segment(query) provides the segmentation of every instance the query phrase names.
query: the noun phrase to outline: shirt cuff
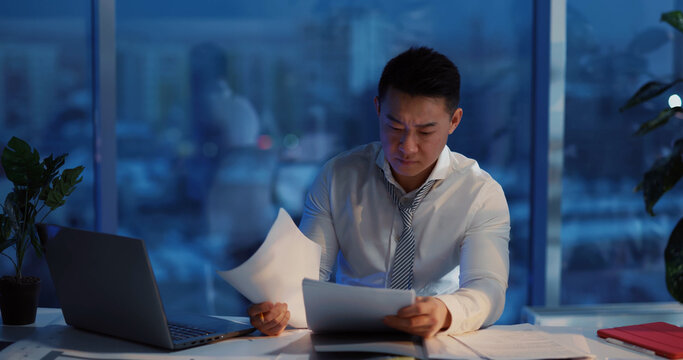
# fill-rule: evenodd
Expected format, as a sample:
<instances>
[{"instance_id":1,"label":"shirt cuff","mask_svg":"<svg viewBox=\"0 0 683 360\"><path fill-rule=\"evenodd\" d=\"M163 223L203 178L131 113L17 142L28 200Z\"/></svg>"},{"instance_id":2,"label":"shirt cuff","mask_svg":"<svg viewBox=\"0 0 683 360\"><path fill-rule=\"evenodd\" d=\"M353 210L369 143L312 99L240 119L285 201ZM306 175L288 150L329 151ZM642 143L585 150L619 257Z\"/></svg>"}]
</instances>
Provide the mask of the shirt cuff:
<instances>
[{"instance_id":1,"label":"shirt cuff","mask_svg":"<svg viewBox=\"0 0 683 360\"><path fill-rule=\"evenodd\" d=\"M456 293L434 296L445 304L451 316L451 322L449 327L440 332L449 335L455 335L480 329L484 324L492 308L490 301L487 296L472 289L461 288Z\"/></svg>"}]
</instances>

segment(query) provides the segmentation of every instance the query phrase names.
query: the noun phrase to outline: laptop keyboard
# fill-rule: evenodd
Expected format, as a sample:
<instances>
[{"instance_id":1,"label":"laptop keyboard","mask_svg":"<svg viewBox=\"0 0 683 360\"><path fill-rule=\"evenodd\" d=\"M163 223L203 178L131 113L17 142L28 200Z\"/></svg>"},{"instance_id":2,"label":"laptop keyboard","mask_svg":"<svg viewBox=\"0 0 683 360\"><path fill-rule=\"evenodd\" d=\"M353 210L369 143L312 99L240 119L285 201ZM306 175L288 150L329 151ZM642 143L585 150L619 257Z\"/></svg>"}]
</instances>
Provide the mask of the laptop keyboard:
<instances>
[{"instance_id":1,"label":"laptop keyboard","mask_svg":"<svg viewBox=\"0 0 683 360\"><path fill-rule=\"evenodd\" d=\"M177 324L169 323L169 329L173 340L182 340L202 336L213 333L216 331L203 329L186 325Z\"/></svg>"}]
</instances>

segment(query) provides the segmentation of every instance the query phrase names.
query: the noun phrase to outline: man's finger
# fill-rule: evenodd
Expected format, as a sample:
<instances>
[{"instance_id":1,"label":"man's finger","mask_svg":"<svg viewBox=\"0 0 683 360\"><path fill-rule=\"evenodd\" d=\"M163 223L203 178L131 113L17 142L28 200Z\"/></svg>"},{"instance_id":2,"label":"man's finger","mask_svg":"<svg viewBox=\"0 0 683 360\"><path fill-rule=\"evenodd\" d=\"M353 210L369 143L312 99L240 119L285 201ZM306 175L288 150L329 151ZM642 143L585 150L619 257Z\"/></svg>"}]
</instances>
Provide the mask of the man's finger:
<instances>
[{"instance_id":1,"label":"man's finger","mask_svg":"<svg viewBox=\"0 0 683 360\"><path fill-rule=\"evenodd\" d=\"M264 312L264 317L263 321L266 323L270 323L274 320L282 317L287 310L287 305L283 303L276 303L271 310L265 313Z\"/></svg>"},{"instance_id":2,"label":"man's finger","mask_svg":"<svg viewBox=\"0 0 683 360\"><path fill-rule=\"evenodd\" d=\"M411 327L405 323L405 319L397 318L391 319L385 318L385 324L391 327L404 332L415 335L423 337L428 337L432 336L438 332L438 329L433 325L426 325Z\"/></svg>"},{"instance_id":3,"label":"man's finger","mask_svg":"<svg viewBox=\"0 0 683 360\"><path fill-rule=\"evenodd\" d=\"M416 305L418 304L414 304L409 306L401 308L397 313L396 316L404 318L420 315L422 314L421 308Z\"/></svg>"},{"instance_id":4,"label":"man's finger","mask_svg":"<svg viewBox=\"0 0 683 360\"><path fill-rule=\"evenodd\" d=\"M384 318L386 324L397 329L410 332L415 334L415 331L422 331L422 329L436 329L438 325L437 320L427 315L422 315L406 318L395 316L388 316Z\"/></svg>"},{"instance_id":5,"label":"man's finger","mask_svg":"<svg viewBox=\"0 0 683 360\"><path fill-rule=\"evenodd\" d=\"M278 321L271 324L270 323L261 331L269 335L277 335L281 333L286 327L290 318L290 313L291 312L287 311L282 314L282 317L277 319Z\"/></svg>"},{"instance_id":6,"label":"man's finger","mask_svg":"<svg viewBox=\"0 0 683 360\"><path fill-rule=\"evenodd\" d=\"M251 317L256 316L262 313L270 311L273 307L274 305L270 302L262 302L264 303L255 304L251 305L247 310L248 315Z\"/></svg>"},{"instance_id":7,"label":"man's finger","mask_svg":"<svg viewBox=\"0 0 683 360\"><path fill-rule=\"evenodd\" d=\"M266 315L265 319L266 319L264 327L269 328L275 326L280 323L285 316L287 312L286 308L284 308L281 306L276 306L272 311L267 314Z\"/></svg>"},{"instance_id":8,"label":"man's finger","mask_svg":"<svg viewBox=\"0 0 683 360\"><path fill-rule=\"evenodd\" d=\"M430 301L425 298L417 298L421 300L415 302L415 304L402 308L398 311L396 315L400 317L409 317L428 314L433 310L434 304Z\"/></svg>"}]
</instances>

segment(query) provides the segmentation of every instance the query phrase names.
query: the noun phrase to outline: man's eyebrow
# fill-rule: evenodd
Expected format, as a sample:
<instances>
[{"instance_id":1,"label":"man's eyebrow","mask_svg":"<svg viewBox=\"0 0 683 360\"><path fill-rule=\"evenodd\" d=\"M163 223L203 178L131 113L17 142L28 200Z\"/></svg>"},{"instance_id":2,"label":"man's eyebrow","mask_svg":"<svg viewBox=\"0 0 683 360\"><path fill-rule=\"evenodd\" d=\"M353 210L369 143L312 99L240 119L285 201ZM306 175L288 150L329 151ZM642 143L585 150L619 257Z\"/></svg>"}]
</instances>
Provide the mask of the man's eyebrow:
<instances>
[{"instance_id":1,"label":"man's eyebrow","mask_svg":"<svg viewBox=\"0 0 683 360\"><path fill-rule=\"evenodd\" d=\"M436 126L436 122L430 122L430 123L414 125L414 127L419 128L425 128L429 127ZM392 115L387 113L386 118L393 122L401 124L403 123Z\"/></svg>"},{"instance_id":2,"label":"man's eyebrow","mask_svg":"<svg viewBox=\"0 0 683 360\"><path fill-rule=\"evenodd\" d=\"M389 114L386 115L386 116L390 121L398 123L403 123L400 120L396 119L393 115Z\"/></svg>"}]
</instances>

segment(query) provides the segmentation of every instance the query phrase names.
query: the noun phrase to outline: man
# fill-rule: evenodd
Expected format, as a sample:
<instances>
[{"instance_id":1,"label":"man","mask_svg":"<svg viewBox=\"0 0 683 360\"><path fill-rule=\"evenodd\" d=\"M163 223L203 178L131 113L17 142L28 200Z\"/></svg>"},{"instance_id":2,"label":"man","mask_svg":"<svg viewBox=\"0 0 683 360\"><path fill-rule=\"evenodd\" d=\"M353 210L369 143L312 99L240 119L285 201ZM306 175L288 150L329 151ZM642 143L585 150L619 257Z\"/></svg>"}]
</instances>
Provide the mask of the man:
<instances>
[{"instance_id":1,"label":"man","mask_svg":"<svg viewBox=\"0 0 683 360\"><path fill-rule=\"evenodd\" d=\"M446 145L448 137L459 125L463 112L458 106L460 81L457 67L443 55L427 48L410 48L388 62L382 74L374 101L380 125L380 142L367 144L338 155L325 165L308 194L300 227L305 235L322 246L320 278L328 281L336 262L336 282L376 287L414 288L418 295L416 303L383 320L389 326L412 334L428 337L443 331L453 335L493 324L502 314L509 270L508 249L510 226L508 208L502 188L473 160L450 150ZM248 311L253 325L267 335L277 335L283 330L290 318L285 304L262 303L251 306Z\"/></svg>"}]
</instances>

